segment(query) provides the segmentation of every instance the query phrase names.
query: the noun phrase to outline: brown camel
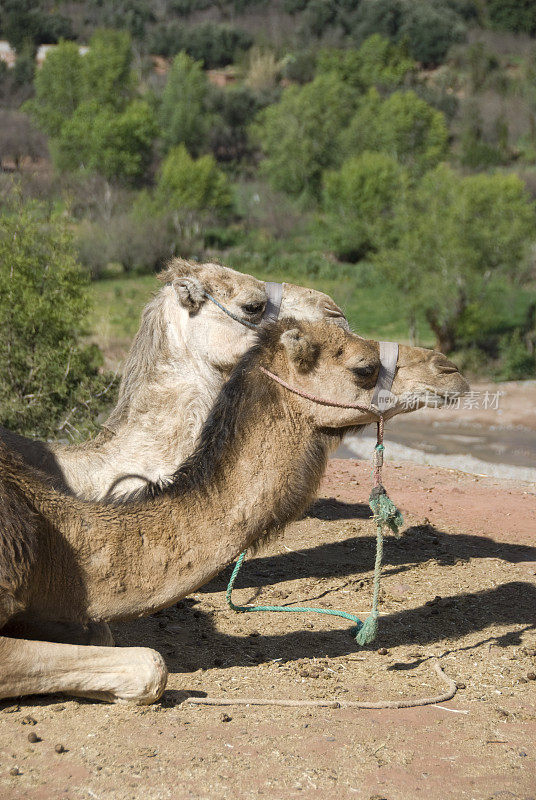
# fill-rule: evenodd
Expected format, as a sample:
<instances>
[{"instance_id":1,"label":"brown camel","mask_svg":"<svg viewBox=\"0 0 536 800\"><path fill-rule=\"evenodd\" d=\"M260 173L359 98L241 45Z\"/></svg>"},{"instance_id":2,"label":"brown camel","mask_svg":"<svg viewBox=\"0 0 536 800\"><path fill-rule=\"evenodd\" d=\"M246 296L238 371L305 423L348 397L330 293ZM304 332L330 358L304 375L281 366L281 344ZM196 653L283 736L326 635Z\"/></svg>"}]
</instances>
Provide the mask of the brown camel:
<instances>
[{"instance_id":1,"label":"brown camel","mask_svg":"<svg viewBox=\"0 0 536 800\"><path fill-rule=\"evenodd\" d=\"M130 502L112 505L80 500L55 491L44 483L40 474L2 446L0 454L0 632L10 619L58 620L78 625L141 617L171 605L209 581L245 549L280 531L306 508L318 488L330 449L348 432L375 420L370 404L379 369L379 343L364 340L324 321L315 323L275 323L260 332L258 343L244 356L221 391L202 431L196 452L176 471L169 485L152 487ZM112 701L152 702L162 694L166 681L166 668L159 654L147 648L118 649L21 640L0 636L0 697L59 692ZM404 399L411 396L424 406L432 393L436 399L465 392L468 386L453 364L438 352L401 346L392 390L399 400L388 410L389 417L404 410ZM323 405L287 390L262 370L267 369L296 389L344 404L342 408Z\"/></svg>"},{"instance_id":2,"label":"brown camel","mask_svg":"<svg viewBox=\"0 0 536 800\"><path fill-rule=\"evenodd\" d=\"M201 428L220 389L233 367L254 341L254 331L232 319L206 298L205 293L210 293L235 314L252 323L261 322L267 299L265 282L216 264L197 264L176 259L158 276L163 286L144 310L140 327L125 362L117 404L106 423L106 430L94 439L81 445L68 446L31 440L0 428L0 438L26 461L52 476L55 486L84 498L96 500L123 497L148 482L166 481L178 466L193 450ZM312 320L327 319L347 328L343 313L327 295L307 288L284 283L279 317Z\"/></svg>"}]
</instances>

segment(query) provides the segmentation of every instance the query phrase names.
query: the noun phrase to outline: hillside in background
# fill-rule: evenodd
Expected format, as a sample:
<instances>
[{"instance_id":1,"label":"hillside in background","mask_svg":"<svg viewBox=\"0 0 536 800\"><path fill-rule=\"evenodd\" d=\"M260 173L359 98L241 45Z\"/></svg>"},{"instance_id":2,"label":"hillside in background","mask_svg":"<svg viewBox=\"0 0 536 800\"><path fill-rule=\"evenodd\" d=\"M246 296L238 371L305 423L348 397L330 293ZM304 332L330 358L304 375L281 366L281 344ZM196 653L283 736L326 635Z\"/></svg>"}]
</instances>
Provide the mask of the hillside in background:
<instances>
[{"instance_id":1,"label":"hillside in background","mask_svg":"<svg viewBox=\"0 0 536 800\"><path fill-rule=\"evenodd\" d=\"M70 241L81 272L93 282L91 294L98 301L88 323L110 355L123 352L152 283L149 277L174 255L198 259L214 259L262 277L293 281L325 289L345 308L353 326L363 334L433 345L453 355L464 369L500 379L521 379L535 375L536 276L534 266L536 169L536 10L533 3L510 0L303 0L212 2L201 0L42 2L2 0L0 4L0 208L2 231L23 214Z\"/></svg>"}]
</instances>

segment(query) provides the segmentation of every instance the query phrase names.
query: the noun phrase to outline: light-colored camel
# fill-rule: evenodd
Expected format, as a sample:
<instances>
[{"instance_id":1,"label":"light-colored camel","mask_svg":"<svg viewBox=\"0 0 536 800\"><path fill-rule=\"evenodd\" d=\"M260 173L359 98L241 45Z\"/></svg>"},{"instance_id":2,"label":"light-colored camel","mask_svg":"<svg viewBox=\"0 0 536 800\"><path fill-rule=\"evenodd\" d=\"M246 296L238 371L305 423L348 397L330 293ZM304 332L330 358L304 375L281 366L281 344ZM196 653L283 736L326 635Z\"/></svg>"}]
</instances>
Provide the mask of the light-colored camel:
<instances>
[{"instance_id":1,"label":"light-colored camel","mask_svg":"<svg viewBox=\"0 0 536 800\"><path fill-rule=\"evenodd\" d=\"M267 300L265 282L216 264L197 264L175 259L159 277L164 285L144 310L140 326L125 363L117 403L101 434L85 444L70 446L34 441L0 428L0 438L27 461L52 476L55 486L87 499L120 498L150 482L165 481L193 450L199 433L215 398L233 366L254 341L254 331L232 319L205 297L207 291L232 312L253 324L261 321ZM327 295L307 288L284 283L279 317L312 320L326 319L347 327L343 313Z\"/></svg>"},{"instance_id":2,"label":"light-colored camel","mask_svg":"<svg viewBox=\"0 0 536 800\"><path fill-rule=\"evenodd\" d=\"M147 490L130 502L111 505L81 500L55 491L43 482L40 474L3 446L0 450L0 633L10 619L58 620L78 625L136 618L170 606L210 580L246 548L281 530L307 507L319 485L330 449L349 431L376 419L369 408L379 369L379 343L364 340L324 321L315 323L274 323L259 333L259 343L244 356L221 391L203 428L196 452L177 470L169 484ZM151 702L159 697L166 684L166 668L159 654L147 648L116 649L30 641L0 636L0 697L59 692L112 701ZM404 411L404 398L413 397L412 406L467 391L467 383L442 353L401 346L392 391L399 397L388 416ZM298 390L356 408L334 408L294 394L260 369L266 368Z\"/></svg>"}]
</instances>

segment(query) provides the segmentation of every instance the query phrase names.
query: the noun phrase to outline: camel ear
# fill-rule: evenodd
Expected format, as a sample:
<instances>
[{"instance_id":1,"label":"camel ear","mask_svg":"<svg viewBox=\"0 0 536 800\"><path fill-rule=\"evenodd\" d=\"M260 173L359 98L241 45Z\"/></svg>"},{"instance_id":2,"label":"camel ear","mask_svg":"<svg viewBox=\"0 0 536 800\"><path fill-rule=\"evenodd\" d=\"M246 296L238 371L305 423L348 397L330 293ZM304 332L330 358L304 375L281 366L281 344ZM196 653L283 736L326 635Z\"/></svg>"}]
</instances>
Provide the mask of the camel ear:
<instances>
[{"instance_id":1,"label":"camel ear","mask_svg":"<svg viewBox=\"0 0 536 800\"><path fill-rule=\"evenodd\" d=\"M179 301L181 305L191 312L198 311L201 306L205 301L204 287L198 279L193 277L181 277L173 280L172 285L175 290Z\"/></svg>"},{"instance_id":2,"label":"camel ear","mask_svg":"<svg viewBox=\"0 0 536 800\"><path fill-rule=\"evenodd\" d=\"M313 368L318 356L318 346L312 343L310 339L297 328L293 328L285 331L281 336L281 342L285 348L290 358L294 363L300 372L306 372Z\"/></svg>"}]
</instances>

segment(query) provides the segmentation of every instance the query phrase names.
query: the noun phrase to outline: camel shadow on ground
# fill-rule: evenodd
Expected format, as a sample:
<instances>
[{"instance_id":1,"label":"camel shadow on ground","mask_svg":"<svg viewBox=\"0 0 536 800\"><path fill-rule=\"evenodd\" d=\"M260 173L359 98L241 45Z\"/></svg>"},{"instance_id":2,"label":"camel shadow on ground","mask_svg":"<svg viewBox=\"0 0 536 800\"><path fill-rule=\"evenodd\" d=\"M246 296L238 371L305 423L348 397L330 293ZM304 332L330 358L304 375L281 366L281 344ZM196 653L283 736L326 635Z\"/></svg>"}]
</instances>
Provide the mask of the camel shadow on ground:
<instances>
[{"instance_id":1,"label":"camel shadow on ground","mask_svg":"<svg viewBox=\"0 0 536 800\"><path fill-rule=\"evenodd\" d=\"M117 644L144 644L162 651L171 671L187 672L201 668L240 666L250 666L277 659L282 663L303 658L335 657L359 651L349 627L342 629L335 623L331 630L315 630L317 616L304 614L293 616L295 630L282 634L263 631L266 619L275 616L263 613L246 615L258 629L251 634L230 635L218 631L214 626L212 613L202 610L194 598L186 598L175 608L117 629ZM435 602L428 601L419 607L392 612L381 617L379 637L371 647L418 646L430 645L448 636L452 641L482 630L484 639L502 647L519 644L524 630L536 629L536 587L530 582L514 581L489 589L446 596ZM282 554L256 557L245 563L236 583L236 589L258 589L294 579L313 578L343 579L370 570L374 560L375 540L371 534ZM498 558L508 563L536 561L536 548L524 545L498 543L484 536L445 533L428 524L408 528L401 539L387 538L384 553L384 575L403 572L432 559L442 566L452 566L476 558ZM316 502L307 514L322 519L366 519L371 516L368 506L344 503L331 499ZM231 566L199 591L209 593L225 591L231 571ZM493 635L493 626L522 625L523 630ZM317 599L318 595L301 597L300 603L308 604ZM276 590L273 597L263 598L264 602L280 602ZM237 614L237 626L239 630L244 617ZM255 602L251 595L244 602Z\"/></svg>"},{"instance_id":2,"label":"camel shadow on ground","mask_svg":"<svg viewBox=\"0 0 536 800\"><path fill-rule=\"evenodd\" d=\"M371 530L371 535L362 535L282 554L253 557L246 561L235 584L236 589L252 588L256 589L294 579L307 578L343 578L356 573L369 571L374 562L375 538ZM488 537L471 534L449 534L429 524L408 527L401 538L386 537L384 548L384 574L400 573L432 559L442 566L450 566L476 558L498 558L510 564L536 560L536 547L512 543L497 542ZM316 501L306 516L326 520L365 520L371 517L370 507L361 504L350 504L332 499ZM225 590L232 570L232 565L198 591L209 593Z\"/></svg>"},{"instance_id":3,"label":"camel shadow on ground","mask_svg":"<svg viewBox=\"0 0 536 800\"><path fill-rule=\"evenodd\" d=\"M118 645L142 644L159 650L165 658L171 672L189 672L201 669L256 666L261 663L278 660L282 664L300 659L332 658L368 650L356 645L351 627L315 630L315 615L303 615L294 618L295 630L281 634L263 633L263 623L269 614L258 614L257 629L248 634L232 635L218 631L214 626L212 614L199 611L194 603L182 603L172 614L171 629L160 627L158 616L117 627L115 632ZM430 645L449 637L452 651L458 649L455 640L476 632L482 632L482 640L469 646L474 648L486 641L502 648L520 645L523 631L536 630L536 587L532 584L516 580L488 590L443 597L440 602L394 612L381 616L378 638L369 648ZM493 626L521 626L520 630L494 634Z\"/></svg>"}]
</instances>

